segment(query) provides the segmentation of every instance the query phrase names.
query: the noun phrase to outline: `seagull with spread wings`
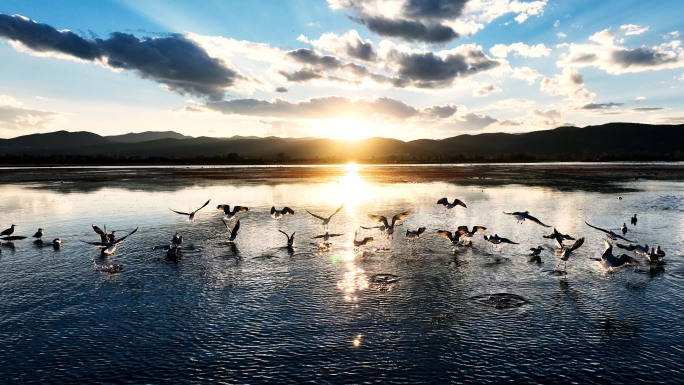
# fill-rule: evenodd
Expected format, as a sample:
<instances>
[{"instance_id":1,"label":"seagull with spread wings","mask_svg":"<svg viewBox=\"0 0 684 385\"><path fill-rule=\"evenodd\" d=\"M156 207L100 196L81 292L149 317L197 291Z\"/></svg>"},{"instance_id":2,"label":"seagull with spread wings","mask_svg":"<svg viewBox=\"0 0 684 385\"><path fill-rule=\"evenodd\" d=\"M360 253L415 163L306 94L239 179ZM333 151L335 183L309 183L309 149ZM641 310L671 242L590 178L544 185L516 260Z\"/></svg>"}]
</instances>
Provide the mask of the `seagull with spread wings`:
<instances>
[{"instance_id":1,"label":"seagull with spread wings","mask_svg":"<svg viewBox=\"0 0 684 385\"><path fill-rule=\"evenodd\" d=\"M612 245L609 241L604 241L605 247L604 252L601 257L601 264L605 269L610 271L617 267L627 264L633 266L638 265L638 261L635 259L625 254L623 254L618 257L612 254Z\"/></svg>"},{"instance_id":2,"label":"seagull with spread wings","mask_svg":"<svg viewBox=\"0 0 684 385\"><path fill-rule=\"evenodd\" d=\"M285 232L282 230L277 230L286 236L287 238L287 248L292 249L290 248L294 248L294 236L296 232L294 232L290 235L289 235Z\"/></svg>"},{"instance_id":3,"label":"seagull with spread wings","mask_svg":"<svg viewBox=\"0 0 684 385\"><path fill-rule=\"evenodd\" d=\"M189 213L178 211L171 209L170 210L178 214L184 215L188 216L188 220L192 222L194 222L194 219L197 212L208 205L209 204L211 199L208 200L208 201L204 203L201 207L196 210Z\"/></svg>"},{"instance_id":4,"label":"seagull with spread wings","mask_svg":"<svg viewBox=\"0 0 684 385\"><path fill-rule=\"evenodd\" d=\"M294 215L295 213L292 209L286 206L281 210L278 210L273 206L270 211L271 217L277 220L278 220L282 218L286 215Z\"/></svg>"},{"instance_id":5,"label":"seagull with spread wings","mask_svg":"<svg viewBox=\"0 0 684 385\"><path fill-rule=\"evenodd\" d=\"M447 209L451 209L457 206L461 206L465 208L467 208L466 204L461 200L455 197L453 203L449 203L448 199L445 197L438 200L437 203L442 205Z\"/></svg>"},{"instance_id":6,"label":"seagull with spread wings","mask_svg":"<svg viewBox=\"0 0 684 385\"><path fill-rule=\"evenodd\" d=\"M552 227L550 226L545 224L540 221L540 220L533 216L529 215L529 211L526 211L522 212L515 212L507 213L509 212L504 212L504 214L511 215L513 215L519 223L523 224L525 220L529 220L541 226L546 227Z\"/></svg>"},{"instance_id":7,"label":"seagull with spread wings","mask_svg":"<svg viewBox=\"0 0 684 385\"><path fill-rule=\"evenodd\" d=\"M324 228L327 228L330 220L333 216L343 209L344 205L343 203L335 212L328 217L324 217L314 214L307 210L305 211L308 213L318 219L322 220L322 224Z\"/></svg>"},{"instance_id":8,"label":"seagull with spread wings","mask_svg":"<svg viewBox=\"0 0 684 385\"><path fill-rule=\"evenodd\" d=\"M410 210L397 214L393 216L390 223L385 216L376 215L372 214L368 214L368 217L374 221L381 223L382 227L384 227L384 230L380 229L389 236L393 234L395 225L400 221L404 220L411 214L411 210Z\"/></svg>"},{"instance_id":9,"label":"seagull with spread wings","mask_svg":"<svg viewBox=\"0 0 684 385\"><path fill-rule=\"evenodd\" d=\"M91 245L102 249L101 252L104 255L110 255L114 253L116 249L118 244L122 243L127 237L137 232L138 228L137 226L134 230L125 236L117 240L113 241L91 242L84 242Z\"/></svg>"},{"instance_id":10,"label":"seagull with spread wings","mask_svg":"<svg viewBox=\"0 0 684 385\"><path fill-rule=\"evenodd\" d=\"M249 208L245 206L234 206L232 212L230 209L230 205L222 204L221 204L217 206L217 209L223 211L226 218L230 220L231 219L237 214L239 213L243 213L249 211Z\"/></svg>"},{"instance_id":11,"label":"seagull with spread wings","mask_svg":"<svg viewBox=\"0 0 684 385\"><path fill-rule=\"evenodd\" d=\"M628 242L634 242L621 236L610 230L603 229L592 225L586 222L584 223L593 228L603 232L607 235L607 237L614 241L618 239L620 239L624 240Z\"/></svg>"},{"instance_id":12,"label":"seagull with spread wings","mask_svg":"<svg viewBox=\"0 0 684 385\"><path fill-rule=\"evenodd\" d=\"M228 242L234 243L235 240L237 236L239 228L240 228L240 223L239 218L236 217L234 227L233 225L232 230L229 225L229 222L222 218L221 219L224 224L226 228L230 233L230 238L229 236Z\"/></svg>"}]
</instances>

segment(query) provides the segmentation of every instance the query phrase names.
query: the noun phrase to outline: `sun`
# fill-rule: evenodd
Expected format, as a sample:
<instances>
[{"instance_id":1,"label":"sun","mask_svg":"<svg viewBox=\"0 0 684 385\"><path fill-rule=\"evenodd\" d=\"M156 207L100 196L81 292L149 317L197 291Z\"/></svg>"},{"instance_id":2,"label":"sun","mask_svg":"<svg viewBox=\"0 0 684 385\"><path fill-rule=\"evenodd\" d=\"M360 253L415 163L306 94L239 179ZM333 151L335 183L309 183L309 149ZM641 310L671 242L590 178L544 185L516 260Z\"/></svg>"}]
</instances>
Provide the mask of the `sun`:
<instances>
[{"instance_id":1,"label":"sun","mask_svg":"<svg viewBox=\"0 0 684 385\"><path fill-rule=\"evenodd\" d=\"M326 127L331 136L336 138L350 140L359 140L371 137L371 127L367 122L355 117L342 118L332 119L327 122Z\"/></svg>"}]
</instances>

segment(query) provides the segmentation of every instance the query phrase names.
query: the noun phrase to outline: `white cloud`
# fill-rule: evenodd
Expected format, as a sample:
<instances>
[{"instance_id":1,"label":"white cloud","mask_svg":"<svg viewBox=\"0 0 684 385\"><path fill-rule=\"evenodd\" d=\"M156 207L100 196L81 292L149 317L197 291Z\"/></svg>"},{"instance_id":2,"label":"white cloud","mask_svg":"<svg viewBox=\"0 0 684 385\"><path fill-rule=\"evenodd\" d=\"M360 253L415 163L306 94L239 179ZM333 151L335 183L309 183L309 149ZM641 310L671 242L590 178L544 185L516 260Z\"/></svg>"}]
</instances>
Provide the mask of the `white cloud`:
<instances>
[{"instance_id":1,"label":"white cloud","mask_svg":"<svg viewBox=\"0 0 684 385\"><path fill-rule=\"evenodd\" d=\"M634 35L639 35L649 30L649 27L641 27L637 25L631 24L626 24L628 25L624 25L620 26L620 30L621 30L625 31L625 35L627 36Z\"/></svg>"},{"instance_id":2,"label":"white cloud","mask_svg":"<svg viewBox=\"0 0 684 385\"><path fill-rule=\"evenodd\" d=\"M643 96L639 96L634 99L634 100L638 102L639 101L647 100L645 99L647 98Z\"/></svg>"},{"instance_id":3,"label":"white cloud","mask_svg":"<svg viewBox=\"0 0 684 385\"><path fill-rule=\"evenodd\" d=\"M567 34L562 32L558 32L557 34L556 32L556 36L560 39L565 39L567 36Z\"/></svg>"},{"instance_id":4,"label":"white cloud","mask_svg":"<svg viewBox=\"0 0 684 385\"><path fill-rule=\"evenodd\" d=\"M489 49L491 54L497 57L503 58L507 56L509 52L514 52L514 56L519 56L527 58L535 58L545 56L550 56L551 50L541 43L531 46L520 42L519 42L508 45L498 44Z\"/></svg>"},{"instance_id":5,"label":"white cloud","mask_svg":"<svg viewBox=\"0 0 684 385\"><path fill-rule=\"evenodd\" d=\"M68 120L65 115L57 112L39 110L24 107L22 102L12 96L6 95L0 95L0 128L11 130L23 130L32 131L49 129L64 123Z\"/></svg>"},{"instance_id":6,"label":"white cloud","mask_svg":"<svg viewBox=\"0 0 684 385\"><path fill-rule=\"evenodd\" d=\"M566 96L567 100L573 107L578 108L592 102L595 95L587 90L584 86L583 76L575 70L564 68L561 74L557 74L552 78L544 77L541 83L540 90L548 94L556 96Z\"/></svg>"},{"instance_id":7,"label":"white cloud","mask_svg":"<svg viewBox=\"0 0 684 385\"><path fill-rule=\"evenodd\" d=\"M484 84L477 88L473 91L473 96L478 97L487 97L494 93L498 93L502 92L502 89L492 84L488 83Z\"/></svg>"},{"instance_id":8,"label":"white cloud","mask_svg":"<svg viewBox=\"0 0 684 385\"><path fill-rule=\"evenodd\" d=\"M530 85L534 83L538 78L542 76L539 72L529 67L522 67L520 68L514 68L511 77L517 79L526 81Z\"/></svg>"}]
</instances>

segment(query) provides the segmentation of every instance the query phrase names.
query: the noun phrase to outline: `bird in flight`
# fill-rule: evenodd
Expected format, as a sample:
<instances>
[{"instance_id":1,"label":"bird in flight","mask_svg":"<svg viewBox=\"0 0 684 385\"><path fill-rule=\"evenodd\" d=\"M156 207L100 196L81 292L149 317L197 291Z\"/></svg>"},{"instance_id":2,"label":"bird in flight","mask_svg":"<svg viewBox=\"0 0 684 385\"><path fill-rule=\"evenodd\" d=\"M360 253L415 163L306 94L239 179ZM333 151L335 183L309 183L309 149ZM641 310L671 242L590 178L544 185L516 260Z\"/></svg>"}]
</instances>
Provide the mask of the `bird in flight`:
<instances>
[{"instance_id":1,"label":"bird in flight","mask_svg":"<svg viewBox=\"0 0 684 385\"><path fill-rule=\"evenodd\" d=\"M572 246L568 247L562 247L558 250L560 255L560 260L558 264L553 270L557 270L560 265L560 263L564 263L564 272L566 269L567 261L573 251L579 248L584 242L584 238L580 238L574 242Z\"/></svg>"},{"instance_id":2,"label":"bird in flight","mask_svg":"<svg viewBox=\"0 0 684 385\"><path fill-rule=\"evenodd\" d=\"M375 239L372 237L366 237L360 240L357 240L357 232L354 233L354 238L353 243L355 248L358 248L372 242Z\"/></svg>"},{"instance_id":3,"label":"bird in flight","mask_svg":"<svg viewBox=\"0 0 684 385\"><path fill-rule=\"evenodd\" d=\"M485 234L484 239L495 245L498 245L503 243L514 244L519 244L519 243L511 241L511 240L506 238L500 237L496 234L494 235L486 235Z\"/></svg>"},{"instance_id":4,"label":"bird in flight","mask_svg":"<svg viewBox=\"0 0 684 385\"><path fill-rule=\"evenodd\" d=\"M196 210L189 213L178 211L171 209L170 210L178 214L184 215L188 216L188 220L192 222L194 222L194 219L197 212L208 205L209 204L211 199L208 200L208 201L204 203L201 207Z\"/></svg>"},{"instance_id":5,"label":"bird in flight","mask_svg":"<svg viewBox=\"0 0 684 385\"><path fill-rule=\"evenodd\" d=\"M113 241L89 242L84 242L91 245L102 249L101 252L104 255L110 255L114 253L116 249L118 244L122 243L127 237L137 232L138 228L137 226L134 230L125 236L117 240Z\"/></svg>"},{"instance_id":6,"label":"bird in flight","mask_svg":"<svg viewBox=\"0 0 684 385\"><path fill-rule=\"evenodd\" d=\"M277 220L282 218L286 215L294 215L294 211L290 208L286 206L282 210L278 210L273 206L270 211L272 218L276 219Z\"/></svg>"},{"instance_id":7,"label":"bird in flight","mask_svg":"<svg viewBox=\"0 0 684 385\"><path fill-rule=\"evenodd\" d=\"M447 198L445 197L438 200L437 203L442 205L447 209L451 209L457 206L461 206L465 208L467 208L466 204L461 200L455 197L453 203L449 203Z\"/></svg>"},{"instance_id":8,"label":"bird in flight","mask_svg":"<svg viewBox=\"0 0 684 385\"><path fill-rule=\"evenodd\" d=\"M522 212L514 212L510 213L504 212L504 214L511 215L512 215L517 219L519 223L523 224L525 220L529 220L541 226L546 227L552 227L550 226L545 224L535 217L529 215L529 211L526 211Z\"/></svg>"},{"instance_id":9,"label":"bird in flight","mask_svg":"<svg viewBox=\"0 0 684 385\"><path fill-rule=\"evenodd\" d=\"M621 266L625 264L634 266L639 264L637 260L625 254L623 254L617 257L612 254L612 246L610 242L604 240L605 246L605 250L601 257L601 265L607 270L612 270L617 267Z\"/></svg>"},{"instance_id":10,"label":"bird in flight","mask_svg":"<svg viewBox=\"0 0 684 385\"><path fill-rule=\"evenodd\" d=\"M420 228L414 231L410 230L407 229L406 234L407 238L412 240L420 238L423 233L425 232L426 228L424 227L420 227Z\"/></svg>"},{"instance_id":11,"label":"bird in flight","mask_svg":"<svg viewBox=\"0 0 684 385\"><path fill-rule=\"evenodd\" d=\"M217 206L217 210L218 209L224 212L224 216L228 219L232 219L237 213L243 213L249 211L249 208L244 206L234 206L232 212L230 209L230 205L221 204Z\"/></svg>"},{"instance_id":12,"label":"bird in flight","mask_svg":"<svg viewBox=\"0 0 684 385\"><path fill-rule=\"evenodd\" d=\"M381 223L381 230L388 235L392 235L394 232L394 228L397 223L407 218L411 214L411 210L394 215L390 223L385 216L376 215L372 214L368 214L368 217L374 221Z\"/></svg>"},{"instance_id":13,"label":"bird in flight","mask_svg":"<svg viewBox=\"0 0 684 385\"><path fill-rule=\"evenodd\" d=\"M324 217L314 214L307 210L305 211L308 213L318 219L322 220L322 224L324 228L327 228L330 220L333 216L343 209L344 205L343 203L335 212L328 217Z\"/></svg>"},{"instance_id":14,"label":"bird in flight","mask_svg":"<svg viewBox=\"0 0 684 385\"><path fill-rule=\"evenodd\" d=\"M290 249L294 247L294 236L296 232L294 232L290 235L289 235L285 232L281 230L277 230L286 236L287 238L287 248L291 248Z\"/></svg>"},{"instance_id":15,"label":"bird in flight","mask_svg":"<svg viewBox=\"0 0 684 385\"><path fill-rule=\"evenodd\" d=\"M235 240L237 236L239 228L240 228L240 223L239 218L236 217L234 226L230 230L229 222L222 218L221 219L224 224L226 228L230 233L230 238L229 236L228 242L234 243Z\"/></svg>"},{"instance_id":16,"label":"bird in flight","mask_svg":"<svg viewBox=\"0 0 684 385\"><path fill-rule=\"evenodd\" d=\"M586 222L584 223L593 228L603 232L607 235L607 237L614 241L618 239L620 239L624 240L628 242L634 242L621 236L610 230L603 229L592 225Z\"/></svg>"}]
</instances>

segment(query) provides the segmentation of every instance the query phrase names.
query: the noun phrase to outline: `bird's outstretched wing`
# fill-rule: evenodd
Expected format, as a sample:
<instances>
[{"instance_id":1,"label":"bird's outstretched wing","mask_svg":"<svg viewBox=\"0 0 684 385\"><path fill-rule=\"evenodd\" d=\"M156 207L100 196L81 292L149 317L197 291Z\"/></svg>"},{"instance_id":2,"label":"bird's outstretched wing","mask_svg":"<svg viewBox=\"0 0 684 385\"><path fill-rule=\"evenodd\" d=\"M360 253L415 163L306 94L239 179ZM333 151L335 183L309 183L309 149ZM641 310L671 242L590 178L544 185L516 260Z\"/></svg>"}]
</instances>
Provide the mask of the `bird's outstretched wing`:
<instances>
[{"instance_id":1,"label":"bird's outstretched wing","mask_svg":"<svg viewBox=\"0 0 684 385\"><path fill-rule=\"evenodd\" d=\"M456 198L454 201L454 206L458 205L463 207L466 208L467 208L466 204L461 200Z\"/></svg>"},{"instance_id":2,"label":"bird's outstretched wing","mask_svg":"<svg viewBox=\"0 0 684 385\"><path fill-rule=\"evenodd\" d=\"M201 206L201 207L196 210L192 212L193 214L197 212L208 205L210 203L211 199L210 199L204 203L205 204Z\"/></svg>"},{"instance_id":3,"label":"bird's outstretched wing","mask_svg":"<svg viewBox=\"0 0 684 385\"><path fill-rule=\"evenodd\" d=\"M221 220L224 224L227 230L229 227L229 225L227 221L223 218L221 218Z\"/></svg>"},{"instance_id":4,"label":"bird's outstretched wing","mask_svg":"<svg viewBox=\"0 0 684 385\"><path fill-rule=\"evenodd\" d=\"M292 209L286 206L281 210L282 214L289 214L294 215L295 213Z\"/></svg>"},{"instance_id":5,"label":"bird's outstretched wing","mask_svg":"<svg viewBox=\"0 0 684 385\"><path fill-rule=\"evenodd\" d=\"M448 199L445 197L442 198L437 201L437 204L447 205L448 203Z\"/></svg>"},{"instance_id":6,"label":"bird's outstretched wing","mask_svg":"<svg viewBox=\"0 0 684 385\"><path fill-rule=\"evenodd\" d=\"M92 227L95 232L99 235L101 236L105 236L105 235L104 231L97 226L93 224Z\"/></svg>"},{"instance_id":7,"label":"bird's outstretched wing","mask_svg":"<svg viewBox=\"0 0 684 385\"><path fill-rule=\"evenodd\" d=\"M189 216L190 215L193 213L189 213L177 211L170 208L168 208L172 211L178 214L185 215Z\"/></svg>"},{"instance_id":8,"label":"bird's outstretched wing","mask_svg":"<svg viewBox=\"0 0 684 385\"><path fill-rule=\"evenodd\" d=\"M392 226L397 222L398 222L405 219L406 218L411 214L411 210L410 210L394 215L392 218Z\"/></svg>"},{"instance_id":9,"label":"bird's outstretched wing","mask_svg":"<svg viewBox=\"0 0 684 385\"><path fill-rule=\"evenodd\" d=\"M389 225L387 221L387 218L383 216L371 214L368 214L368 217L374 221L378 222L383 224L383 225L386 229L389 228Z\"/></svg>"},{"instance_id":10,"label":"bird's outstretched wing","mask_svg":"<svg viewBox=\"0 0 684 385\"><path fill-rule=\"evenodd\" d=\"M447 239L452 242L453 242L453 237L451 232L450 231L438 230L437 234L438 233L441 236Z\"/></svg>"},{"instance_id":11,"label":"bird's outstretched wing","mask_svg":"<svg viewBox=\"0 0 684 385\"><path fill-rule=\"evenodd\" d=\"M331 214L329 218L330 218L336 214L343 209L344 205L345 204L341 204L337 210L332 214Z\"/></svg>"},{"instance_id":12,"label":"bird's outstretched wing","mask_svg":"<svg viewBox=\"0 0 684 385\"><path fill-rule=\"evenodd\" d=\"M345 235L343 234L328 234L329 237L335 237Z\"/></svg>"},{"instance_id":13,"label":"bird's outstretched wing","mask_svg":"<svg viewBox=\"0 0 684 385\"><path fill-rule=\"evenodd\" d=\"M316 218L317 218L324 221L324 220L328 219L323 217L322 217L318 215L314 214L309 211L307 210L309 209L305 209L305 211Z\"/></svg>"},{"instance_id":14,"label":"bird's outstretched wing","mask_svg":"<svg viewBox=\"0 0 684 385\"><path fill-rule=\"evenodd\" d=\"M418 237L419 236L422 235L426 230L426 228L424 227L420 227L417 231L416 233Z\"/></svg>"},{"instance_id":15,"label":"bird's outstretched wing","mask_svg":"<svg viewBox=\"0 0 684 385\"><path fill-rule=\"evenodd\" d=\"M473 226L472 231L473 233L478 232L486 231L487 228L483 226Z\"/></svg>"},{"instance_id":16,"label":"bird's outstretched wing","mask_svg":"<svg viewBox=\"0 0 684 385\"><path fill-rule=\"evenodd\" d=\"M629 251L631 251L635 250L635 246L634 246L631 244L623 245L625 244L616 243L616 245L618 248L625 249Z\"/></svg>"},{"instance_id":17,"label":"bird's outstretched wing","mask_svg":"<svg viewBox=\"0 0 684 385\"><path fill-rule=\"evenodd\" d=\"M584 242L584 238L582 237L574 242L573 244L569 249L570 253L571 252L577 249L581 246L582 246Z\"/></svg>"},{"instance_id":18,"label":"bird's outstretched wing","mask_svg":"<svg viewBox=\"0 0 684 385\"><path fill-rule=\"evenodd\" d=\"M551 235L551 238L555 240L557 248L561 248L563 247L562 240L562 236L554 227L553 232Z\"/></svg>"},{"instance_id":19,"label":"bird's outstretched wing","mask_svg":"<svg viewBox=\"0 0 684 385\"><path fill-rule=\"evenodd\" d=\"M538 219L535 217L528 214L524 217L529 220L541 226L546 227L552 227L549 225L547 225L543 223Z\"/></svg>"},{"instance_id":20,"label":"bird's outstretched wing","mask_svg":"<svg viewBox=\"0 0 684 385\"><path fill-rule=\"evenodd\" d=\"M279 229L278 231L285 235L289 240L290 236L285 232Z\"/></svg>"},{"instance_id":21,"label":"bird's outstretched wing","mask_svg":"<svg viewBox=\"0 0 684 385\"><path fill-rule=\"evenodd\" d=\"M499 238L501 243L515 244L519 244L520 243L514 242L512 241L507 238Z\"/></svg>"},{"instance_id":22,"label":"bird's outstretched wing","mask_svg":"<svg viewBox=\"0 0 684 385\"><path fill-rule=\"evenodd\" d=\"M234 227L233 228L231 232L231 236L230 239L233 240L236 238L238 231L240 227L240 223L239 218L236 218Z\"/></svg>"},{"instance_id":23,"label":"bird's outstretched wing","mask_svg":"<svg viewBox=\"0 0 684 385\"><path fill-rule=\"evenodd\" d=\"M365 245L373 241L375 239L372 237L366 237L358 243L361 245Z\"/></svg>"},{"instance_id":24,"label":"bird's outstretched wing","mask_svg":"<svg viewBox=\"0 0 684 385\"><path fill-rule=\"evenodd\" d=\"M233 213L243 213L249 211L249 208L245 206L234 206L233 211Z\"/></svg>"},{"instance_id":25,"label":"bird's outstretched wing","mask_svg":"<svg viewBox=\"0 0 684 385\"><path fill-rule=\"evenodd\" d=\"M129 236L137 232L138 228L137 226L136 229L135 229L131 232L125 236L121 238L114 242L112 243L114 244L118 244L122 242Z\"/></svg>"},{"instance_id":26,"label":"bird's outstretched wing","mask_svg":"<svg viewBox=\"0 0 684 385\"><path fill-rule=\"evenodd\" d=\"M93 242L81 241L87 244L91 245L95 247L106 248L112 246L112 243L110 242Z\"/></svg>"}]
</instances>

